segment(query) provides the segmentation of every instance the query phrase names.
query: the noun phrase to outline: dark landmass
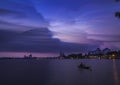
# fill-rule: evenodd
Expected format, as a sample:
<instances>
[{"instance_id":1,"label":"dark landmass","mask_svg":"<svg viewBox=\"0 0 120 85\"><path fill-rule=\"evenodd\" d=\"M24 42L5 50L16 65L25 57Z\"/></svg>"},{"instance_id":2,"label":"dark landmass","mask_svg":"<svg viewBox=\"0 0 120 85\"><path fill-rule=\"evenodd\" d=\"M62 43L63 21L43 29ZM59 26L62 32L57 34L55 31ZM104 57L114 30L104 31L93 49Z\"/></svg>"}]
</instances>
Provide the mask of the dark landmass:
<instances>
[{"instance_id":1,"label":"dark landmass","mask_svg":"<svg viewBox=\"0 0 120 85\"><path fill-rule=\"evenodd\" d=\"M64 52L60 52L59 56L55 57L33 57L32 54L28 55L29 56L23 55L25 56L20 58L14 57L1 57L0 60L11 59L37 59L35 60L44 59L120 59L120 50L116 51L114 49L114 51L108 48L106 48L102 50L99 48L97 48L97 49L93 51L89 51L88 53L84 54L80 53L76 54L71 54L65 55Z\"/></svg>"}]
</instances>

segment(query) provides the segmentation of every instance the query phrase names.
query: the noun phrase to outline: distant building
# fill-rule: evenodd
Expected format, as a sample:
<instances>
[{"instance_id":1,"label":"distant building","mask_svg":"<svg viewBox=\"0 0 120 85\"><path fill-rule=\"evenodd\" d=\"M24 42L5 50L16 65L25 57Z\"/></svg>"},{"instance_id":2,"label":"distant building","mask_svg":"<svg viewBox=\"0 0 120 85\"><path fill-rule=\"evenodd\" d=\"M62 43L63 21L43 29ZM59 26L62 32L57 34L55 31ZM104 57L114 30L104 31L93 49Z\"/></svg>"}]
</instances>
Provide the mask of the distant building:
<instances>
[{"instance_id":1,"label":"distant building","mask_svg":"<svg viewBox=\"0 0 120 85\"><path fill-rule=\"evenodd\" d=\"M96 50L88 52L88 58L101 58L102 54L102 50L99 48L96 49Z\"/></svg>"},{"instance_id":2,"label":"distant building","mask_svg":"<svg viewBox=\"0 0 120 85\"><path fill-rule=\"evenodd\" d=\"M31 54L27 57L32 58L32 54Z\"/></svg>"},{"instance_id":3,"label":"distant building","mask_svg":"<svg viewBox=\"0 0 120 85\"><path fill-rule=\"evenodd\" d=\"M60 52L59 57L60 59L64 59L66 57L64 53L62 52Z\"/></svg>"},{"instance_id":4,"label":"distant building","mask_svg":"<svg viewBox=\"0 0 120 85\"><path fill-rule=\"evenodd\" d=\"M25 60L26 59L30 59L33 58L32 54L28 55L29 56L24 55Z\"/></svg>"}]
</instances>

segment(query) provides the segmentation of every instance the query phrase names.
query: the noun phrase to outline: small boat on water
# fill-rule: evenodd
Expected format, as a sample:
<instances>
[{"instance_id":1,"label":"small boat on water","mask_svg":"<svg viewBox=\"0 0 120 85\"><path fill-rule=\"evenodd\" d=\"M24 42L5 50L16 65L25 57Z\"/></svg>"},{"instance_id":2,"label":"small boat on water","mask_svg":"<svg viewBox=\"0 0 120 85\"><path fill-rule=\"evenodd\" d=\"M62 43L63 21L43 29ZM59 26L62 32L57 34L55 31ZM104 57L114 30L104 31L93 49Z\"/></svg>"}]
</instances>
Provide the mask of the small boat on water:
<instances>
[{"instance_id":1,"label":"small boat on water","mask_svg":"<svg viewBox=\"0 0 120 85\"><path fill-rule=\"evenodd\" d=\"M90 66L87 66L82 63L79 65L78 64L78 68L85 69L92 70Z\"/></svg>"}]
</instances>

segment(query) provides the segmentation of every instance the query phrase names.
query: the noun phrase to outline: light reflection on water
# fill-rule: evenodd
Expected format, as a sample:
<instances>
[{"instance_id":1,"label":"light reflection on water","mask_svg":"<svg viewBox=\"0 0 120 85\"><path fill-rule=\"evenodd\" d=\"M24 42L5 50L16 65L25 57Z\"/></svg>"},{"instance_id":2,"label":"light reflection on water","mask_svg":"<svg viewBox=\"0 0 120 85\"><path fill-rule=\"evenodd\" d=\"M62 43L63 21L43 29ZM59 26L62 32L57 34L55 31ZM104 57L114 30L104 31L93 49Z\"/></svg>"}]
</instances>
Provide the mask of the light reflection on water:
<instances>
[{"instance_id":1,"label":"light reflection on water","mask_svg":"<svg viewBox=\"0 0 120 85\"><path fill-rule=\"evenodd\" d=\"M113 71L115 83L116 85L120 85L120 82L117 69L115 59L113 59Z\"/></svg>"},{"instance_id":2,"label":"light reflection on water","mask_svg":"<svg viewBox=\"0 0 120 85\"><path fill-rule=\"evenodd\" d=\"M0 63L0 85L120 85L119 79L120 75L120 71L117 70L120 70L119 65L120 63L118 59L116 63L115 60L102 60L90 59L72 60L51 60L47 59L49 60L1 60ZM80 69L77 67L81 62L92 67L92 71L84 69ZM117 65L119 66L116 66Z\"/></svg>"}]
</instances>

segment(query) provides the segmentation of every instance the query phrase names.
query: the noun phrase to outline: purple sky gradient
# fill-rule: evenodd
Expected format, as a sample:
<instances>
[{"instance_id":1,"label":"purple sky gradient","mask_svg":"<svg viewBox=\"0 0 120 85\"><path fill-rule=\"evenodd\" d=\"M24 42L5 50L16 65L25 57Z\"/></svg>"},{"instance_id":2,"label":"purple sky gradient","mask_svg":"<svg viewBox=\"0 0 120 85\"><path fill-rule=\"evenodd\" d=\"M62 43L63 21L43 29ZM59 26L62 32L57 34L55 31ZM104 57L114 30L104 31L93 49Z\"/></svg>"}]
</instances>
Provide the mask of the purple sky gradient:
<instances>
[{"instance_id":1,"label":"purple sky gradient","mask_svg":"<svg viewBox=\"0 0 120 85\"><path fill-rule=\"evenodd\" d=\"M82 52L86 52L92 50L93 50L99 47L103 49L107 47L113 49L120 49L120 20L114 16L114 13L119 10L120 10L120 2L117 3L112 0L1 0L0 3L0 56L16 56L20 54L22 56L26 53L31 53L35 55L36 56L53 56L59 54L60 50L66 53Z\"/></svg>"}]
</instances>

